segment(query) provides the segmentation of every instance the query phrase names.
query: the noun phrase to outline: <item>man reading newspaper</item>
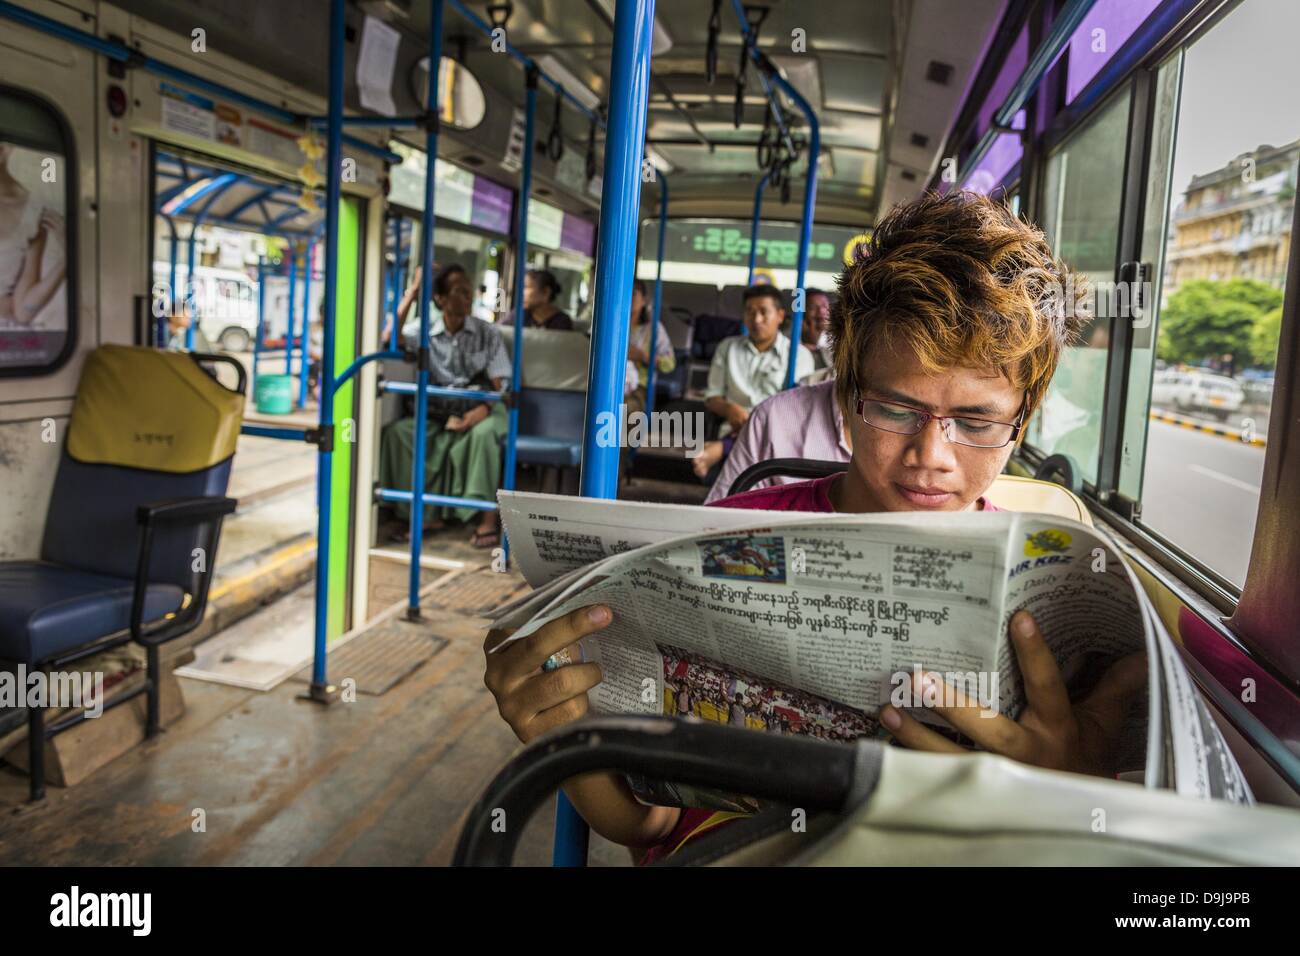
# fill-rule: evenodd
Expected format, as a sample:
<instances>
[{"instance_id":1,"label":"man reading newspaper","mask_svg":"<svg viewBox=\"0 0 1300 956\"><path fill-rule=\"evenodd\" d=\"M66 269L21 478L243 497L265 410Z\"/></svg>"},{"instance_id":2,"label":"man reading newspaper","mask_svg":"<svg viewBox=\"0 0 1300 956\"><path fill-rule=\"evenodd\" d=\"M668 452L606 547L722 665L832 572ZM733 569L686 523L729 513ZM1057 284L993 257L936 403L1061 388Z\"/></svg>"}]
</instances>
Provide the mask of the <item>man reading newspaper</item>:
<instances>
[{"instance_id":1,"label":"man reading newspaper","mask_svg":"<svg viewBox=\"0 0 1300 956\"><path fill-rule=\"evenodd\" d=\"M984 496L1022 437L1024 424L1039 406L1064 348L1075 342L1086 315L1081 306L1085 288L1053 254L1042 233L987 198L960 191L896 207L878 226L857 259L838 279L839 305L832 319L837 396L851 431L853 456L845 474L762 489L714 502L721 508L845 514L996 511ZM959 752L963 738L976 747L1041 767L1113 776L1120 723L1147 683L1146 657L1140 652L1121 657L1095 678L1088 693L1071 700L1062 671L1034 617L1021 611L1008 622L1025 703L1016 717L988 712L988 704L936 685L933 673L917 672L913 690L938 702L930 711L960 733L943 733L894 705L879 707L878 721L901 745L932 751ZM495 630L488 636L486 682L511 730L525 743L588 712L589 692L603 681L601 664L581 661L579 640L616 624L610 607L599 603L573 610L502 647L510 631ZM564 790L596 832L658 859L727 817L723 814L642 803L619 774L593 773L568 781ZM709 704L720 721L787 730L803 713L793 702L761 701L745 688L726 686ZM762 567L763 554L714 555L705 560ZM830 721L818 735L855 735L850 723ZM674 668L690 674L689 651L669 648ZM708 684L678 689L699 699ZM576 663L547 670L553 655Z\"/></svg>"}]
</instances>

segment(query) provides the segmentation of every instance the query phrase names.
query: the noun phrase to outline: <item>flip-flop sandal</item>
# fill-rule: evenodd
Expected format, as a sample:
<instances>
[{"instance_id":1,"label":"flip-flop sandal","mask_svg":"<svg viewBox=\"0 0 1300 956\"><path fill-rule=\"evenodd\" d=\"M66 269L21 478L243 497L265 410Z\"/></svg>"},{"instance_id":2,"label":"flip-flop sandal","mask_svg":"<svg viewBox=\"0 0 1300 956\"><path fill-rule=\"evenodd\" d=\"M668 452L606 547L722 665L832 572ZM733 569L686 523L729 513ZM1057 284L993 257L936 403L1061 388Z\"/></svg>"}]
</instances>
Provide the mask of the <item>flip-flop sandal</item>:
<instances>
[{"instance_id":1,"label":"flip-flop sandal","mask_svg":"<svg viewBox=\"0 0 1300 956\"><path fill-rule=\"evenodd\" d=\"M476 531L470 540L473 547L481 549L485 549L498 546L500 542L500 531L495 531L483 533Z\"/></svg>"}]
</instances>

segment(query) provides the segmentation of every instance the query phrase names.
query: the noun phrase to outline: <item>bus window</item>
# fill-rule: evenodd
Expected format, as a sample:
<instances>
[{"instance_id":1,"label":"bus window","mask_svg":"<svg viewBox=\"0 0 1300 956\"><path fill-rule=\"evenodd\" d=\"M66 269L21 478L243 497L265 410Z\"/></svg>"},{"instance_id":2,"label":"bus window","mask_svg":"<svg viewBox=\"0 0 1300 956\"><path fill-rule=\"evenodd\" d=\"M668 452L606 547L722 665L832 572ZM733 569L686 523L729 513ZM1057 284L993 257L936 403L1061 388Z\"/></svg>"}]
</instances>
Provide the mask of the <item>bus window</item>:
<instances>
[{"instance_id":1,"label":"bus window","mask_svg":"<svg viewBox=\"0 0 1300 956\"><path fill-rule=\"evenodd\" d=\"M74 256L72 227L75 223L75 163L71 161L72 144L62 118L41 100L15 90L0 89L0 216L0 376L46 372L62 363L71 351L75 334L75 305L66 281Z\"/></svg>"},{"instance_id":2,"label":"bus window","mask_svg":"<svg viewBox=\"0 0 1300 956\"><path fill-rule=\"evenodd\" d=\"M1120 491L1141 503L1141 523L1240 587L1248 566L1262 478L1300 152L1300 129L1291 100L1300 72L1291 41L1300 26L1300 9L1286 0L1250 0L1163 64L1158 75L1155 123L1141 258L1156 265L1154 336L1149 322L1137 321Z\"/></svg>"},{"instance_id":3,"label":"bus window","mask_svg":"<svg viewBox=\"0 0 1300 956\"><path fill-rule=\"evenodd\" d=\"M1101 434L1101 414L1105 390L1106 363L1115 298L1108 291L1114 283L1130 94L1120 94L1048 158L1043 191L1042 226L1058 255L1093 285L1093 317L1084 327L1079 345L1064 352L1039 412L1032 418L1025 440L1045 454L1068 454L1077 462L1084 482L1096 482ZM1065 289L1066 303L1074 300Z\"/></svg>"},{"instance_id":4,"label":"bus window","mask_svg":"<svg viewBox=\"0 0 1300 956\"><path fill-rule=\"evenodd\" d=\"M507 297L499 292L505 245L503 240L464 229L459 229L438 221L434 231L434 262L441 268L454 263L465 269L475 292L473 315L486 321L498 320L508 310L509 304ZM414 265L418 265L421 246L420 225L417 220L413 225L410 249L411 261L404 273L404 279L408 286L413 282ZM401 329L403 336L413 341L418 334L419 319L418 308L411 308ZM436 304L431 302L432 315L439 315Z\"/></svg>"}]
</instances>

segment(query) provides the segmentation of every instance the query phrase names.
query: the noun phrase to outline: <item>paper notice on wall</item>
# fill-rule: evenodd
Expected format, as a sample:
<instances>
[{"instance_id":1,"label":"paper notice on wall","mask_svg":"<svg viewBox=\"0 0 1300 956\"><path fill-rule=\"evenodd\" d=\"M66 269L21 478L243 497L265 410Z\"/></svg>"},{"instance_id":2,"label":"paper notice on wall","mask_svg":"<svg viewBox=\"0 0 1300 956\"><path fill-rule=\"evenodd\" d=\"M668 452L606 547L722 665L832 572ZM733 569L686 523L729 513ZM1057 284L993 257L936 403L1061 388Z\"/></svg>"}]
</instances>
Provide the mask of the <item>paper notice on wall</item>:
<instances>
[{"instance_id":1,"label":"paper notice on wall","mask_svg":"<svg viewBox=\"0 0 1300 956\"><path fill-rule=\"evenodd\" d=\"M356 71L356 77L361 105L365 108L386 116L396 116L396 107L391 90L400 40L400 32L374 17L366 16L364 24Z\"/></svg>"},{"instance_id":2,"label":"paper notice on wall","mask_svg":"<svg viewBox=\"0 0 1300 956\"><path fill-rule=\"evenodd\" d=\"M515 108L513 112L510 132L505 152L500 164L507 170L513 172L522 169L526 134L526 116L522 110Z\"/></svg>"},{"instance_id":3,"label":"paper notice on wall","mask_svg":"<svg viewBox=\"0 0 1300 956\"><path fill-rule=\"evenodd\" d=\"M160 86L161 102L161 125L167 130L211 141L216 139L216 119L212 101L162 82Z\"/></svg>"}]
</instances>

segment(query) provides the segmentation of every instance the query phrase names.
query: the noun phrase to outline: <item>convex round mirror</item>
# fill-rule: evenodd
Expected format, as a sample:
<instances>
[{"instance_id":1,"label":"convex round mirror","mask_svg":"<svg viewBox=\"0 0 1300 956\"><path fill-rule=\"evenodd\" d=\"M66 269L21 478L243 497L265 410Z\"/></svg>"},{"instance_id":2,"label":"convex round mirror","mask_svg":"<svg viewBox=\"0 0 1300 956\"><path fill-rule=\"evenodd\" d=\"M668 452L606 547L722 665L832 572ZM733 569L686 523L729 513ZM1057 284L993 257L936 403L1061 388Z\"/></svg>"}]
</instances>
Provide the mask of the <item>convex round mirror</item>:
<instances>
[{"instance_id":1,"label":"convex round mirror","mask_svg":"<svg viewBox=\"0 0 1300 956\"><path fill-rule=\"evenodd\" d=\"M481 85L464 64L442 56L439 75L440 121L458 129L473 130L484 120L486 103ZM410 74L411 95L420 103L421 107L427 109L428 73L429 57L425 56L416 63Z\"/></svg>"}]
</instances>

